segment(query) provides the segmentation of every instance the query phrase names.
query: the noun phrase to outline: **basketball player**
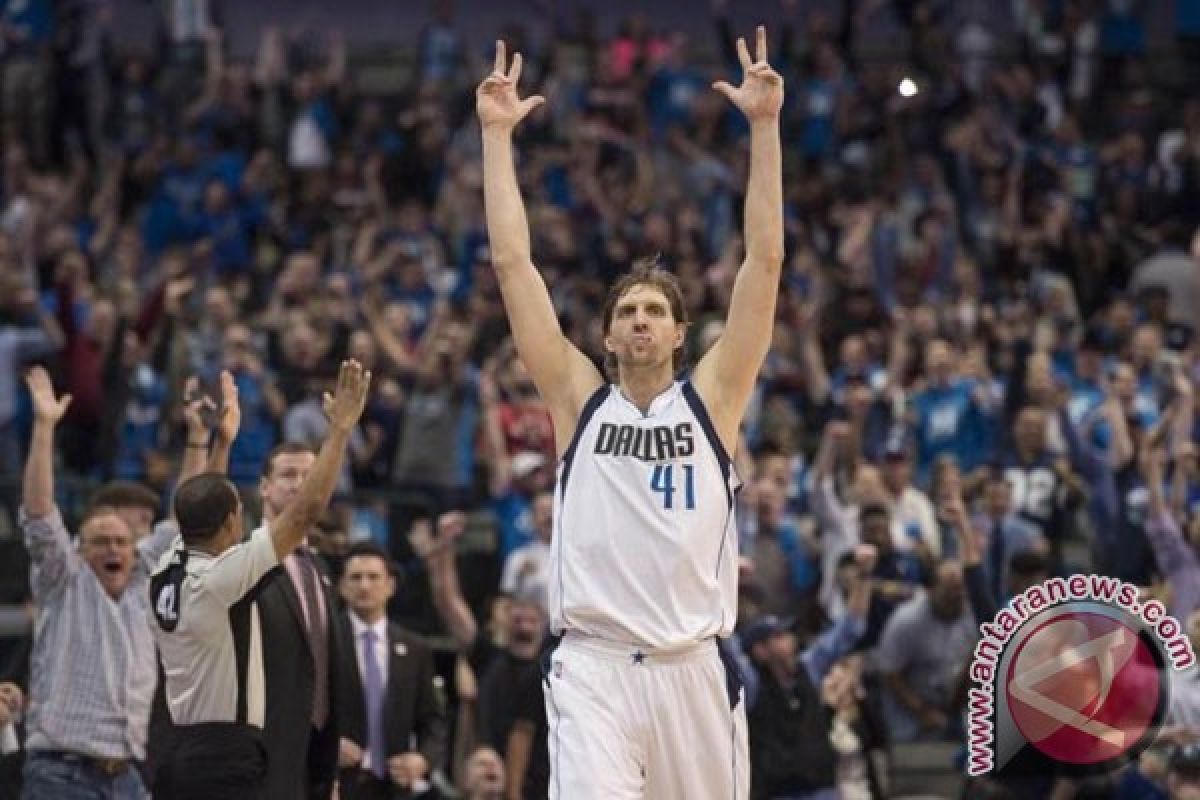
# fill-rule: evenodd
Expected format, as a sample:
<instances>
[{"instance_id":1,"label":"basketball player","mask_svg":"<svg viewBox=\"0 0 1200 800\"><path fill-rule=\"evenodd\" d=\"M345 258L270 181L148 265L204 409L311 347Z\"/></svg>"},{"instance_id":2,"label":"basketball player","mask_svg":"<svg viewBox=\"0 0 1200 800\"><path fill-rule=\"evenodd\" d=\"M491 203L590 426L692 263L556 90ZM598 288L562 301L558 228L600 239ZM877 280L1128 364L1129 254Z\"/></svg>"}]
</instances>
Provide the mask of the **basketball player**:
<instances>
[{"instance_id":1,"label":"basketball player","mask_svg":"<svg viewBox=\"0 0 1200 800\"><path fill-rule=\"evenodd\" d=\"M744 40L737 43L744 78L741 85L713 84L745 114L751 129L750 171L745 211L746 256L737 276L725 330L685 381L676 380L686 325L680 288L672 276L654 268L637 268L614 285L604 309L604 345L615 366L616 384L608 384L594 365L563 336L545 285L531 259L529 232L512 156L512 129L544 98L517 96L521 54L508 66L503 43L498 41L494 70L477 90L477 111L482 127L485 207L493 263L519 354L551 411L559 456L548 598L552 632L561 639L547 657L545 691L549 727L550 797L571 800L641 798L745 798L748 794L747 739L740 683L721 642L734 631L737 575L734 494L739 482L731 463L741 419L770 342L783 254L782 189L779 124L784 82L766 61L766 32L757 30L757 60L752 60Z\"/></svg>"}]
</instances>

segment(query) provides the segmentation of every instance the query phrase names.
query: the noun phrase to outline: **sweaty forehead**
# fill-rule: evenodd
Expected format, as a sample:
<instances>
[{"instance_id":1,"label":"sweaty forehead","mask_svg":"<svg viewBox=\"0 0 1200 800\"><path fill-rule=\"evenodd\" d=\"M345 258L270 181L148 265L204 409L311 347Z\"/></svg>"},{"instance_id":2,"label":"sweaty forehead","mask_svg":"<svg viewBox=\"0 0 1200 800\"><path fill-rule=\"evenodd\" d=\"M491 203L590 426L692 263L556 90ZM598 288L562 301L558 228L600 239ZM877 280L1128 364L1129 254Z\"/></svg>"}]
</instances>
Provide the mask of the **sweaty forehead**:
<instances>
[{"instance_id":1,"label":"sweaty forehead","mask_svg":"<svg viewBox=\"0 0 1200 800\"><path fill-rule=\"evenodd\" d=\"M618 297L617 306L656 302L669 305L668 297L660 288L650 284L635 284L629 288Z\"/></svg>"}]
</instances>

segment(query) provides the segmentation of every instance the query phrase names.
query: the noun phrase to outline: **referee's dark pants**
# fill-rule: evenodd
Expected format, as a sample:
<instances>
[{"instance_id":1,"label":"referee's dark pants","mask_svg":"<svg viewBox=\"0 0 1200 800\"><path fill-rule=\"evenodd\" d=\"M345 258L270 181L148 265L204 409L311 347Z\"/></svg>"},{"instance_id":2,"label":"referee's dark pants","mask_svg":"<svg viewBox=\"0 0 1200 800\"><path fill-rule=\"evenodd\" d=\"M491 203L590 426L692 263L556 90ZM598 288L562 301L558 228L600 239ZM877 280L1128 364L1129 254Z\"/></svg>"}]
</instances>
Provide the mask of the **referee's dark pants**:
<instances>
[{"instance_id":1,"label":"referee's dark pants","mask_svg":"<svg viewBox=\"0 0 1200 800\"><path fill-rule=\"evenodd\" d=\"M174 728L172 743L159 769L152 793L156 800L261 800L266 772L266 755L259 729L244 724L229 722L211 722Z\"/></svg>"}]
</instances>

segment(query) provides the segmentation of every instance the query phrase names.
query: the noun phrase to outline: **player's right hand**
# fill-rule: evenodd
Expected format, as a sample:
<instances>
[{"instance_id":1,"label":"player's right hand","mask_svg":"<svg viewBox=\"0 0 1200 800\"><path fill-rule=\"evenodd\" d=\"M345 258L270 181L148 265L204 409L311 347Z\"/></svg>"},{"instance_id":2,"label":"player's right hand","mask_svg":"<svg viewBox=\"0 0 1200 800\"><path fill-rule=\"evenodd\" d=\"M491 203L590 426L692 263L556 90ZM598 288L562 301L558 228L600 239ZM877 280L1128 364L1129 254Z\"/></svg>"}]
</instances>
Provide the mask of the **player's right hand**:
<instances>
[{"instance_id":1,"label":"player's right hand","mask_svg":"<svg viewBox=\"0 0 1200 800\"><path fill-rule=\"evenodd\" d=\"M533 95L523 100L518 97L517 86L522 67L522 57L519 52L514 54L510 68L507 63L505 43L499 39L496 44L496 56L493 70L482 82L476 90L476 108L482 129L511 130L533 109L545 102L541 95Z\"/></svg>"},{"instance_id":2,"label":"player's right hand","mask_svg":"<svg viewBox=\"0 0 1200 800\"><path fill-rule=\"evenodd\" d=\"M332 427L343 432L349 432L357 423L364 409L371 378L371 372L365 369L356 361L352 359L342 362L334 395L324 394L324 409Z\"/></svg>"}]
</instances>

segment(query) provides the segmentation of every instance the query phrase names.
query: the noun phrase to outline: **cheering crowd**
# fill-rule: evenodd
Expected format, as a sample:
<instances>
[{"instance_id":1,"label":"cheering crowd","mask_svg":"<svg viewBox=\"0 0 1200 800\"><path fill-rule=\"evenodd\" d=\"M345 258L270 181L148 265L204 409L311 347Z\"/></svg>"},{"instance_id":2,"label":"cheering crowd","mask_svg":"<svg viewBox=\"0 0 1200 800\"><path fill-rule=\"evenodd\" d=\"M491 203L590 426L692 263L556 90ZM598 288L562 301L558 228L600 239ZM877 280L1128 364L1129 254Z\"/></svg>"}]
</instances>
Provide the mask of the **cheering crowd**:
<instances>
[{"instance_id":1,"label":"cheering crowd","mask_svg":"<svg viewBox=\"0 0 1200 800\"><path fill-rule=\"evenodd\" d=\"M164 688L150 626L150 574L174 538L174 489L201 470L222 471L238 489L245 534L291 509L338 424L325 401L347 359L372 372L368 396L306 544L284 561L290 582L262 616L268 797L546 798L549 769L541 668L556 451L551 420L511 342L489 256L473 95L491 51L467 39L444 3L409 40L412 76L396 96L363 92L340 35L301 36L266 27L250 63L231 59L212 3L164 2L159 52L117 53L106 2L0 2L3 162L0 166L0 507L0 595L38 620L24 637L0 642L0 795L38 798L137 797L159 782L180 706ZM1086 570L1123 578L1163 601L1200 647L1200 431L1194 394L1200 382L1200 94L1200 2L1176 2L1177 82L1147 59L1148 4L1126 0L846 1L828 13L783 0L772 46L787 90L783 119L786 258L774 339L737 452L740 583L739 631L756 799L888 797L895 744L963 741L965 677L980 625L1017 592L1051 576ZM703 42L636 16L618 25L545 4L540 20L503 33L526 57L524 82L546 98L515 140L534 253L569 339L601 365L604 290L636 260L651 258L680 279L690 322L686 350L693 362L719 334L738 264L749 130L708 85L737 67L730 13L718 0ZM1168 738L1121 772L1084 781L1049 772L971 781L966 797L1197 797L1200 771L1200 691L1184 678L1173 688ZM863 57L862 34L883 19L903 33L909 50L896 60Z\"/></svg>"}]
</instances>

